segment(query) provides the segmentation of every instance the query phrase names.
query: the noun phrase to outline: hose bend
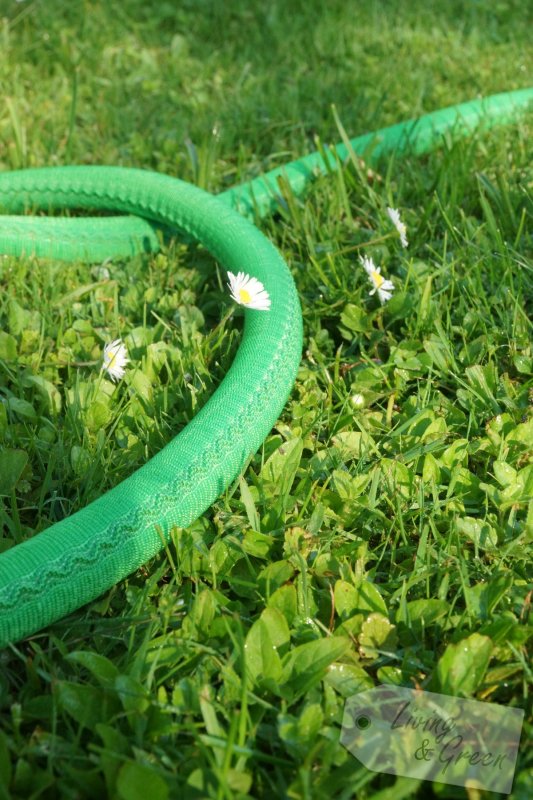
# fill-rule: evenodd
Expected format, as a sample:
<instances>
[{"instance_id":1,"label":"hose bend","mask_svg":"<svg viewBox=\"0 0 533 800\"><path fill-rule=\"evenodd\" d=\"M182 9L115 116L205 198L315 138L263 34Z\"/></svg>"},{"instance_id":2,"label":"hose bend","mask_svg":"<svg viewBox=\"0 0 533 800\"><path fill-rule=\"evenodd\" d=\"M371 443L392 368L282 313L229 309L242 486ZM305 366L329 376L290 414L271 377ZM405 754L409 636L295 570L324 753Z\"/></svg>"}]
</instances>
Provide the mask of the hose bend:
<instances>
[{"instance_id":1,"label":"hose bend","mask_svg":"<svg viewBox=\"0 0 533 800\"><path fill-rule=\"evenodd\" d=\"M302 352L302 321L300 303L290 271L276 249L250 222L219 200L197 188L173 178L141 170L89 166L39 169L1 174L0 190L5 208L19 212L26 207L50 209L61 208L108 209L129 212L172 227L200 241L227 270L247 272L263 282L272 302L269 312L245 309L244 331L238 353L219 387L186 428L141 468L88 506L0 555L0 646L20 639L95 598L155 555L163 546L173 526L186 527L203 513L234 479L265 438L285 404L293 384Z\"/></svg>"}]
</instances>

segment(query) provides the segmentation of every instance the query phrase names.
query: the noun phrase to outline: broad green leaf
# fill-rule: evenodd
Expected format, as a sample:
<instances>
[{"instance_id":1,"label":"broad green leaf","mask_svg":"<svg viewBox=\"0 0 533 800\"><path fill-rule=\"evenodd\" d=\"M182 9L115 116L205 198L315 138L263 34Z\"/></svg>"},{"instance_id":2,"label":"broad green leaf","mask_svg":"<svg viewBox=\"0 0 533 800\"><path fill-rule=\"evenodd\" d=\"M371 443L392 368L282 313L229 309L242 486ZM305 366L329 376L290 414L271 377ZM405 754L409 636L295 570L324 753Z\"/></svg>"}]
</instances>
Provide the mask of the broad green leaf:
<instances>
[{"instance_id":1,"label":"broad green leaf","mask_svg":"<svg viewBox=\"0 0 533 800\"><path fill-rule=\"evenodd\" d=\"M312 569L314 574L319 577L327 577L339 575L341 571L341 566L339 560L331 552L325 552L319 554L314 561Z\"/></svg>"},{"instance_id":2,"label":"broad green leaf","mask_svg":"<svg viewBox=\"0 0 533 800\"><path fill-rule=\"evenodd\" d=\"M319 703L314 703L307 706L299 717L282 713L278 715L278 731L280 739L284 742L290 752L297 756L302 756L310 749L322 726L324 721L324 715Z\"/></svg>"},{"instance_id":3,"label":"broad green leaf","mask_svg":"<svg viewBox=\"0 0 533 800\"><path fill-rule=\"evenodd\" d=\"M380 462L387 490L388 492L392 486L392 491L402 496L407 499L410 498L414 487L414 473L403 463L394 459L382 458Z\"/></svg>"},{"instance_id":4,"label":"broad green leaf","mask_svg":"<svg viewBox=\"0 0 533 800\"><path fill-rule=\"evenodd\" d=\"M303 442L298 436L284 443L271 455L264 465L260 473L260 478L268 483L275 484L280 495L288 494L290 490L300 463L303 447Z\"/></svg>"},{"instance_id":5,"label":"broad green leaf","mask_svg":"<svg viewBox=\"0 0 533 800\"><path fill-rule=\"evenodd\" d=\"M6 800L13 800L13 798L40 798L44 796L46 791L53 785L57 785L55 776L46 770L38 768L32 759L31 765L24 757L19 756L15 768L10 789L13 792L5 795ZM50 742L49 745L53 746L54 743Z\"/></svg>"},{"instance_id":6,"label":"broad green leaf","mask_svg":"<svg viewBox=\"0 0 533 800\"><path fill-rule=\"evenodd\" d=\"M35 409L31 403L21 398L13 397L9 397L7 400L7 405L8 409L22 419L27 419L31 421L36 421L38 416Z\"/></svg>"},{"instance_id":7,"label":"broad green leaf","mask_svg":"<svg viewBox=\"0 0 533 800\"><path fill-rule=\"evenodd\" d=\"M298 720L298 732L304 741L311 741L318 733L322 725L324 717L320 704L315 703L305 707Z\"/></svg>"},{"instance_id":8,"label":"broad green leaf","mask_svg":"<svg viewBox=\"0 0 533 800\"><path fill-rule=\"evenodd\" d=\"M248 632L245 642L246 666L252 681L273 690L281 678L282 670L281 660L277 651L276 638L283 643L288 642L289 634L288 627L281 614L276 609L268 608L263 613L259 619L255 621ZM281 626L285 623L285 630Z\"/></svg>"},{"instance_id":9,"label":"broad green leaf","mask_svg":"<svg viewBox=\"0 0 533 800\"><path fill-rule=\"evenodd\" d=\"M331 663L328 669L323 682L333 687L341 696L346 698L365 690L373 688L374 682L370 675L358 664Z\"/></svg>"},{"instance_id":10,"label":"broad green leaf","mask_svg":"<svg viewBox=\"0 0 533 800\"><path fill-rule=\"evenodd\" d=\"M432 336L423 341L423 347L430 357L432 361L440 371L446 374L452 365L450 359L448 349L438 337Z\"/></svg>"},{"instance_id":11,"label":"broad green leaf","mask_svg":"<svg viewBox=\"0 0 533 800\"><path fill-rule=\"evenodd\" d=\"M118 774L116 787L118 795L121 800L168 800L169 794L169 790L167 784L163 778L152 768L132 761L124 763Z\"/></svg>"},{"instance_id":12,"label":"broad green leaf","mask_svg":"<svg viewBox=\"0 0 533 800\"><path fill-rule=\"evenodd\" d=\"M483 681L493 650L493 643L489 637L475 633L457 643L450 643L436 665L436 677L439 690L447 694L461 696L469 696L473 694Z\"/></svg>"},{"instance_id":13,"label":"broad green leaf","mask_svg":"<svg viewBox=\"0 0 533 800\"><path fill-rule=\"evenodd\" d=\"M124 343L128 350L143 349L152 342L153 334L153 329L142 326L131 329L124 339Z\"/></svg>"},{"instance_id":14,"label":"broad green leaf","mask_svg":"<svg viewBox=\"0 0 533 800\"><path fill-rule=\"evenodd\" d=\"M497 370L492 362L484 366L476 365L470 366L466 368L465 373L468 381L481 393L485 395L487 399L493 398L493 393L497 390L498 378Z\"/></svg>"},{"instance_id":15,"label":"broad green leaf","mask_svg":"<svg viewBox=\"0 0 533 800\"><path fill-rule=\"evenodd\" d=\"M153 400L153 387L148 377L140 370L134 370L129 377L129 386L150 408Z\"/></svg>"},{"instance_id":16,"label":"broad green leaf","mask_svg":"<svg viewBox=\"0 0 533 800\"><path fill-rule=\"evenodd\" d=\"M506 487L513 484L516 480L517 471L512 466L505 462L496 460L493 464L493 468L495 476L501 486Z\"/></svg>"},{"instance_id":17,"label":"broad green leaf","mask_svg":"<svg viewBox=\"0 0 533 800\"><path fill-rule=\"evenodd\" d=\"M454 495L466 503L474 503L481 500L483 495L480 482L477 476L464 467L458 466L454 466L451 471L450 487L453 488Z\"/></svg>"},{"instance_id":18,"label":"broad green leaf","mask_svg":"<svg viewBox=\"0 0 533 800\"><path fill-rule=\"evenodd\" d=\"M230 768L225 773L225 778L228 788L232 792L234 797L250 797L249 793L253 780L252 775L241 769L234 769Z\"/></svg>"},{"instance_id":19,"label":"broad green leaf","mask_svg":"<svg viewBox=\"0 0 533 800\"><path fill-rule=\"evenodd\" d=\"M307 526L308 531L312 536L316 536L319 532L321 528L324 521L325 513L325 506L321 502L315 503L315 505Z\"/></svg>"},{"instance_id":20,"label":"broad green leaf","mask_svg":"<svg viewBox=\"0 0 533 800\"><path fill-rule=\"evenodd\" d=\"M491 550L496 548L498 544L498 536L496 531L488 522L474 518L468 517L456 519L457 530L468 538L481 549Z\"/></svg>"},{"instance_id":21,"label":"broad green leaf","mask_svg":"<svg viewBox=\"0 0 533 800\"><path fill-rule=\"evenodd\" d=\"M343 621L353 615L357 611L358 597L358 592L352 584L342 580L338 580L335 584L334 593L335 611Z\"/></svg>"},{"instance_id":22,"label":"broad green leaf","mask_svg":"<svg viewBox=\"0 0 533 800\"><path fill-rule=\"evenodd\" d=\"M271 596L268 601L268 607L276 609L283 615L289 625L292 625L297 613L297 592L294 584L280 586Z\"/></svg>"},{"instance_id":23,"label":"broad green leaf","mask_svg":"<svg viewBox=\"0 0 533 800\"><path fill-rule=\"evenodd\" d=\"M49 412L57 414L61 411L62 402L60 393L55 385L40 375L25 375L22 381L23 386L28 387L33 386L37 388L45 401Z\"/></svg>"},{"instance_id":24,"label":"broad green leaf","mask_svg":"<svg viewBox=\"0 0 533 800\"><path fill-rule=\"evenodd\" d=\"M347 461L353 459L358 459L368 451L371 442L371 438L368 433L359 431L344 431L337 434L332 437L333 444L337 447L343 461Z\"/></svg>"},{"instance_id":25,"label":"broad green leaf","mask_svg":"<svg viewBox=\"0 0 533 800\"><path fill-rule=\"evenodd\" d=\"M341 580L336 582L334 591L335 605L336 610L344 621L348 618L359 612L380 612L386 615L387 611L385 603L376 586L368 580L360 580L354 585Z\"/></svg>"},{"instance_id":26,"label":"broad green leaf","mask_svg":"<svg viewBox=\"0 0 533 800\"><path fill-rule=\"evenodd\" d=\"M426 453L424 457L422 479L424 483L434 483L439 486L441 480L441 472L440 467L435 457L430 453Z\"/></svg>"},{"instance_id":27,"label":"broad green leaf","mask_svg":"<svg viewBox=\"0 0 533 800\"><path fill-rule=\"evenodd\" d=\"M88 670L103 687L113 683L115 679L119 674L117 667L106 657L93 651L74 651L67 654L65 658L69 661L80 664Z\"/></svg>"},{"instance_id":28,"label":"broad green leaf","mask_svg":"<svg viewBox=\"0 0 533 800\"><path fill-rule=\"evenodd\" d=\"M342 500L353 500L360 496L366 488L371 480L370 475L366 474L361 474L353 477L349 472L341 470L334 470L332 474L332 479L330 483L331 488L337 493Z\"/></svg>"},{"instance_id":29,"label":"broad green leaf","mask_svg":"<svg viewBox=\"0 0 533 800\"><path fill-rule=\"evenodd\" d=\"M12 773L11 762L8 745L8 738L0 729L0 798L4 797L8 800L9 796L8 790L11 780Z\"/></svg>"},{"instance_id":30,"label":"broad green leaf","mask_svg":"<svg viewBox=\"0 0 533 800\"><path fill-rule=\"evenodd\" d=\"M348 472L340 470L333 470L329 486L332 491L335 491L342 500L348 500L352 499L352 479Z\"/></svg>"},{"instance_id":31,"label":"broad green leaf","mask_svg":"<svg viewBox=\"0 0 533 800\"><path fill-rule=\"evenodd\" d=\"M73 445L70 454L70 460L72 468L75 474L79 476L85 476L93 460L89 452L84 448L78 445Z\"/></svg>"},{"instance_id":32,"label":"broad green leaf","mask_svg":"<svg viewBox=\"0 0 533 800\"><path fill-rule=\"evenodd\" d=\"M344 462L340 451L338 447L334 446L319 450L312 456L307 465L312 479L325 479L329 473L341 466Z\"/></svg>"},{"instance_id":33,"label":"broad green leaf","mask_svg":"<svg viewBox=\"0 0 533 800\"><path fill-rule=\"evenodd\" d=\"M429 408L424 408L416 413L394 431L394 435L407 433L411 436L414 436L422 438L432 423L434 423L436 418L433 409Z\"/></svg>"},{"instance_id":34,"label":"broad green leaf","mask_svg":"<svg viewBox=\"0 0 533 800\"><path fill-rule=\"evenodd\" d=\"M72 328L76 331L83 334L90 334L94 333L92 323L86 319L76 319L72 324ZM92 284L90 285L82 286L75 290L73 294L66 297L74 299L78 295L82 295L87 292L92 290L94 287L100 284ZM63 301L66 298L62 298Z\"/></svg>"},{"instance_id":35,"label":"broad green leaf","mask_svg":"<svg viewBox=\"0 0 533 800\"><path fill-rule=\"evenodd\" d=\"M514 581L512 575L508 574L501 574L496 573L486 582L477 583L472 586L464 586L465 598L467 602L467 606L471 616L484 620L491 616L493 611L512 586Z\"/></svg>"},{"instance_id":36,"label":"broad green leaf","mask_svg":"<svg viewBox=\"0 0 533 800\"><path fill-rule=\"evenodd\" d=\"M127 674L119 674L115 679L114 686L119 697L126 712L132 711L142 713L146 712L150 705L150 700L146 689L138 680Z\"/></svg>"},{"instance_id":37,"label":"broad green leaf","mask_svg":"<svg viewBox=\"0 0 533 800\"><path fill-rule=\"evenodd\" d=\"M0 442L4 441L8 426L6 405L2 398L0 398Z\"/></svg>"},{"instance_id":38,"label":"broad green leaf","mask_svg":"<svg viewBox=\"0 0 533 800\"><path fill-rule=\"evenodd\" d=\"M363 623L359 638L360 650L361 655L366 658L377 658L381 652L394 652L397 646L398 639L395 626L383 614L377 613L371 613Z\"/></svg>"},{"instance_id":39,"label":"broad green leaf","mask_svg":"<svg viewBox=\"0 0 533 800\"><path fill-rule=\"evenodd\" d=\"M514 355L513 362L515 367L519 373L527 375L531 375L533 372L533 359L529 357L522 355Z\"/></svg>"},{"instance_id":40,"label":"broad green leaf","mask_svg":"<svg viewBox=\"0 0 533 800\"><path fill-rule=\"evenodd\" d=\"M286 619L280 611L274 608L267 607L261 614L260 618L265 624L272 642L280 657L283 657L288 649L290 642L290 631Z\"/></svg>"},{"instance_id":41,"label":"broad green leaf","mask_svg":"<svg viewBox=\"0 0 533 800\"><path fill-rule=\"evenodd\" d=\"M87 411L85 419L87 427L90 432L95 433L106 427L112 416L112 412L106 404L97 400L92 403Z\"/></svg>"},{"instance_id":42,"label":"broad green leaf","mask_svg":"<svg viewBox=\"0 0 533 800\"><path fill-rule=\"evenodd\" d=\"M82 726L94 730L96 724L105 719L104 696L103 690L93 686L66 681L58 681L55 686L59 707L65 711Z\"/></svg>"},{"instance_id":43,"label":"broad green leaf","mask_svg":"<svg viewBox=\"0 0 533 800\"><path fill-rule=\"evenodd\" d=\"M489 637L495 645L514 640L516 632L520 630L518 620L512 612L508 611L504 611L503 613L493 617L492 619L484 623L479 629L478 633ZM531 631L525 630L526 636L531 636ZM492 608L497 604L492 603ZM493 598L486 598L488 600Z\"/></svg>"},{"instance_id":44,"label":"broad green leaf","mask_svg":"<svg viewBox=\"0 0 533 800\"><path fill-rule=\"evenodd\" d=\"M506 412L499 414L489 421L486 427L487 436L491 442L497 446L501 444L502 438L508 437L516 430L514 422L510 414Z\"/></svg>"},{"instance_id":45,"label":"broad green leaf","mask_svg":"<svg viewBox=\"0 0 533 800\"><path fill-rule=\"evenodd\" d=\"M350 331L358 333L367 331L369 328L369 316L367 311L356 305L348 303L341 314L341 324Z\"/></svg>"},{"instance_id":46,"label":"broad green leaf","mask_svg":"<svg viewBox=\"0 0 533 800\"><path fill-rule=\"evenodd\" d=\"M257 576L257 582L259 590L263 596L270 596L279 588L289 581L294 574L294 567L286 560L275 561L267 565Z\"/></svg>"},{"instance_id":47,"label":"broad green leaf","mask_svg":"<svg viewBox=\"0 0 533 800\"><path fill-rule=\"evenodd\" d=\"M444 440L445 437L448 431L446 420L442 417L438 417L432 421L423 433L421 437L422 441L426 442Z\"/></svg>"},{"instance_id":48,"label":"broad green leaf","mask_svg":"<svg viewBox=\"0 0 533 800\"><path fill-rule=\"evenodd\" d=\"M484 600L487 615L492 614L493 610L499 602L509 591L513 585L513 576L510 574L498 574L491 576L485 587Z\"/></svg>"},{"instance_id":49,"label":"broad green leaf","mask_svg":"<svg viewBox=\"0 0 533 800\"><path fill-rule=\"evenodd\" d=\"M103 742L104 746L100 752L99 765L104 773L108 795L112 796L116 794L115 791L117 774L124 761L124 756L129 752L130 746L127 738L114 727L105 723L98 723L95 727L96 732Z\"/></svg>"},{"instance_id":50,"label":"broad green leaf","mask_svg":"<svg viewBox=\"0 0 533 800\"><path fill-rule=\"evenodd\" d=\"M168 363L167 355L169 348L166 342L159 341L148 345L147 348L147 370L149 374L154 370L158 374L163 366Z\"/></svg>"},{"instance_id":51,"label":"broad green leaf","mask_svg":"<svg viewBox=\"0 0 533 800\"><path fill-rule=\"evenodd\" d=\"M15 361L17 357L17 342L16 338L5 331L0 330L0 359L11 361Z\"/></svg>"},{"instance_id":52,"label":"broad green leaf","mask_svg":"<svg viewBox=\"0 0 533 800\"><path fill-rule=\"evenodd\" d=\"M199 694L202 688L199 684L189 677L182 677L176 684L172 692L172 705L182 712L196 714L200 712L200 701Z\"/></svg>"},{"instance_id":53,"label":"broad green leaf","mask_svg":"<svg viewBox=\"0 0 533 800\"><path fill-rule=\"evenodd\" d=\"M95 726L96 732L100 737L104 743L107 750L120 754L127 752L129 748L129 742L127 736L121 733L117 728L105 723L100 723Z\"/></svg>"},{"instance_id":54,"label":"broad green leaf","mask_svg":"<svg viewBox=\"0 0 533 800\"><path fill-rule=\"evenodd\" d=\"M24 329L30 327L32 319L32 315L30 311L23 309L21 305L13 298L10 298L8 308L8 326L11 333L16 336L22 333Z\"/></svg>"},{"instance_id":55,"label":"broad green leaf","mask_svg":"<svg viewBox=\"0 0 533 800\"><path fill-rule=\"evenodd\" d=\"M435 598L419 599L410 601L406 604L407 612L407 616L405 621L412 623L421 622L427 627L446 614L450 608L448 602ZM396 620L401 619L397 614Z\"/></svg>"},{"instance_id":56,"label":"broad green leaf","mask_svg":"<svg viewBox=\"0 0 533 800\"><path fill-rule=\"evenodd\" d=\"M533 500L533 464L530 464L519 471L516 475L515 481L504 489L501 494L501 499L505 504L524 503Z\"/></svg>"},{"instance_id":57,"label":"broad green leaf","mask_svg":"<svg viewBox=\"0 0 533 800\"><path fill-rule=\"evenodd\" d=\"M515 444L523 445L527 448L533 448L533 415L530 419L518 425L507 434L506 439L507 444L512 445L517 445Z\"/></svg>"},{"instance_id":58,"label":"broad green leaf","mask_svg":"<svg viewBox=\"0 0 533 800\"><path fill-rule=\"evenodd\" d=\"M215 592L209 589L204 589L196 598L190 613L190 619L197 634L205 637L209 636L210 628L218 609L218 603Z\"/></svg>"},{"instance_id":59,"label":"broad green leaf","mask_svg":"<svg viewBox=\"0 0 533 800\"><path fill-rule=\"evenodd\" d=\"M244 551L250 555L258 558L265 559L267 558L274 543L273 537L269 534L260 533L253 530L247 530L243 537L242 546Z\"/></svg>"},{"instance_id":60,"label":"broad green leaf","mask_svg":"<svg viewBox=\"0 0 533 800\"><path fill-rule=\"evenodd\" d=\"M354 639L360 635L363 623L365 619L365 615L361 613L357 613L343 621L342 623L337 626L334 632L334 636L348 636Z\"/></svg>"},{"instance_id":61,"label":"broad green leaf","mask_svg":"<svg viewBox=\"0 0 533 800\"><path fill-rule=\"evenodd\" d=\"M9 449L0 452L0 495L10 495L13 490L16 486L28 462L28 456L25 451L16 449Z\"/></svg>"},{"instance_id":62,"label":"broad green leaf","mask_svg":"<svg viewBox=\"0 0 533 800\"><path fill-rule=\"evenodd\" d=\"M446 449L438 459L440 464L450 469L457 465L466 465L468 460L468 439L457 439Z\"/></svg>"},{"instance_id":63,"label":"broad green leaf","mask_svg":"<svg viewBox=\"0 0 533 800\"><path fill-rule=\"evenodd\" d=\"M488 364L484 366L474 365L466 368L465 373L466 378L471 388L470 390L460 389L457 392L457 397L465 402L465 406L475 409L489 409L492 413L497 414L502 410L498 402L495 397L495 393L497 389L498 377L496 370L493 364Z\"/></svg>"},{"instance_id":64,"label":"broad green leaf","mask_svg":"<svg viewBox=\"0 0 533 800\"><path fill-rule=\"evenodd\" d=\"M380 612L387 616L387 608L384 600L375 584L370 581L364 579L357 582L356 587L358 595L357 606L358 611L365 611L369 610L373 612Z\"/></svg>"},{"instance_id":65,"label":"broad green leaf","mask_svg":"<svg viewBox=\"0 0 533 800\"><path fill-rule=\"evenodd\" d=\"M412 295L406 292L399 290L397 290L383 308L383 312L389 322L395 319L404 319L409 316L413 309L415 301Z\"/></svg>"},{"instance_id":66,"label":"broad green leaf","mask_svg":"<svg viewBox=\"0 0 533 800\"><path fill-rule=\"evenodd\" d=\"M306 643L290 650L283 660L283 667L282 682L287 683L299 694L304 694L321 680L330 664L336 661L353 648L351 640L346 637L339 637L335 636Z\"/></svg>"}]
</instances>

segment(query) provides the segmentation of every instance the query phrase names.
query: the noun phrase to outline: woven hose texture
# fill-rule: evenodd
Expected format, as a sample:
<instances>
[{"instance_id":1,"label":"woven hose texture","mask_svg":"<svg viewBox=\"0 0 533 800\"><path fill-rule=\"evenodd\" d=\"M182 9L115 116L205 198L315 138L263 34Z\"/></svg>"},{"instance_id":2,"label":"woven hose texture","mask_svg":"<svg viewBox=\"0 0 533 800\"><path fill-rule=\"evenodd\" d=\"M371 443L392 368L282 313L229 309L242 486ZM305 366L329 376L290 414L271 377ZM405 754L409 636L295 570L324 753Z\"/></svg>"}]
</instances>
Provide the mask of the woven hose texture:
<instances>
[{"instance_id":1,"label":"woven hose texture","mask_svg":"<svg viewBox=\"0 0 533 800\"><path fill-rule=\"evenodd\" d=\"M66 167L6 173L0 176L0 194L5 210L80 208L107 209L128 212L180 230L200 241L227 270L247 272L262 281L272 300L269 312L246 309L243 336L236 357L218 389L186 428L139 470L90 505L0 556L0 645L19 640L95 598L155 555L163 546L172 526L185 527L203 513L234 479L265 438L285 404L294 381L302 352L302 318L298 296L291 274L277 250L251 223L210 195L176 179L145 171L106 167Z\"/></svg>"}]
</instances>

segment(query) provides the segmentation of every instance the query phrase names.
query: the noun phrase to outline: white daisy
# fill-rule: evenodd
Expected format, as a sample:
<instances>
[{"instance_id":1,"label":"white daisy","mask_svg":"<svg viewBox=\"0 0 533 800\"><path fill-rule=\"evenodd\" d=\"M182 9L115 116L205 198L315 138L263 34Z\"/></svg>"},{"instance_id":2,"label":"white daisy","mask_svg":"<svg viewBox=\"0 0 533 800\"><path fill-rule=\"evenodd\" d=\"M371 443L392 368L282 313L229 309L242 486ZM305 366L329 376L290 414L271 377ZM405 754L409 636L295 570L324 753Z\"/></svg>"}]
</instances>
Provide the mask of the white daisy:
<instances>
[{"instance_id":1,"label":"white daisy","mask_svg":"<svg viewBox=\"0 0 533 800\"><path fill-rule=\"evenodd\" d=\"M407 248L408 244L406 232L406 228L405 224L401 221L399 211L393 208L387 207L387 211L388 215L400 236L401 243L404 248Z\"/></svg>"},{"instance_id":2,"label":"white daisy","mask_svg":"<svg viewBox=\"0 0 533 800\"><path fill-rule=\"evenodd\" d=\"M376 267L372 259L365 256L360 256L360 260L372 283L374 288L368 293L372 295L377 291L379 299L382 304L389 300L391 297L395 287L392 281L386 279L380 274L381 270L381 267Z\"/></svg>"},{"instance_id":3,"label":"white daisy","mask_svg":"<svg viewBox=\"0 0 533 800\"><path fill-rule=\"evenodd\" d=\"M250 276L243 272L239 272L236 276L232 273L228 271L229 283L228 283L233 299L238 303L248 308L259 310L269 310L271 303L269 295L261 281L254 277Z\"/></svg>"},{"instance_id":4,"label":"white daisy","mask_svg":"<svg viewBox=\"0 0 533 800\"><path fill-rule=\"evenodd\" d=\"M124 365L129 362L126 348L120 338L104 346L103 361L101 369L106 371L112 379L117 381L124 376Z\"/></svg>"}]
</instances>

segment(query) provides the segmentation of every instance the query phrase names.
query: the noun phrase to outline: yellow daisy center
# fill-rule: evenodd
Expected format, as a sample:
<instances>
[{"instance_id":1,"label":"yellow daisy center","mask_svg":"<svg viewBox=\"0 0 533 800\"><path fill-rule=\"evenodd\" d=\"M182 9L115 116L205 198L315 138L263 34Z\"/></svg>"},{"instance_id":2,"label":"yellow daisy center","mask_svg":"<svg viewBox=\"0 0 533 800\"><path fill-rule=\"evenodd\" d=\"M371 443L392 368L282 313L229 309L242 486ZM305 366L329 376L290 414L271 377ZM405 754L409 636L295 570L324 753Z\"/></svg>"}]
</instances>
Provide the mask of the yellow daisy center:
<instances>
[{"instance_id":1,"label":"yellow daisy center","mask_svg":"<svg viewBox=\"0 0 533 800\"><path fill-rule=\"evenodd\" d=\"M240 290L239 288L239 296L242 303L246 304L250 303L252 298L251 297L250 293L245 289L241 288Z\"/></svg>"},{"instance_id":2,"label":"yellow daisy center","mask_svg":"<svg viewBox=\"0 0 533 800\"><path fill-rule=\"evenodd\" d=\"M373 270L371 274L372 278L373 281L376 286L376 289L380 287L384 281L384 279L381 275L381 274L374 270Z\"/></svg>"}]
</instances>

